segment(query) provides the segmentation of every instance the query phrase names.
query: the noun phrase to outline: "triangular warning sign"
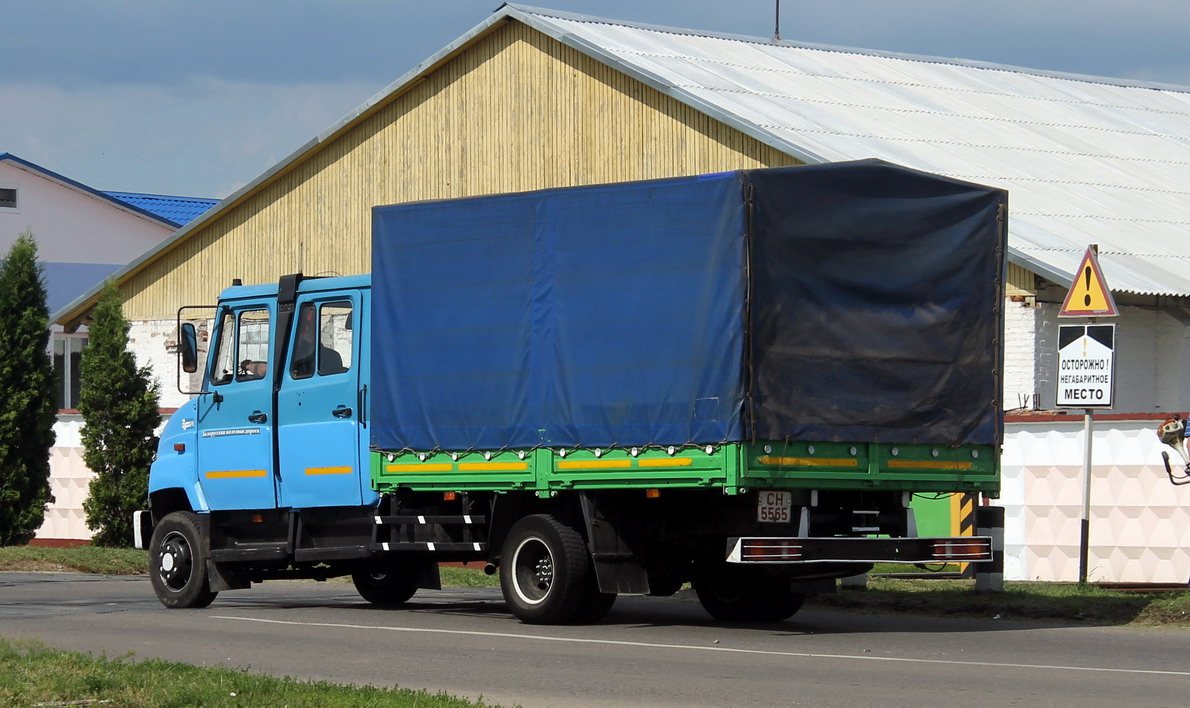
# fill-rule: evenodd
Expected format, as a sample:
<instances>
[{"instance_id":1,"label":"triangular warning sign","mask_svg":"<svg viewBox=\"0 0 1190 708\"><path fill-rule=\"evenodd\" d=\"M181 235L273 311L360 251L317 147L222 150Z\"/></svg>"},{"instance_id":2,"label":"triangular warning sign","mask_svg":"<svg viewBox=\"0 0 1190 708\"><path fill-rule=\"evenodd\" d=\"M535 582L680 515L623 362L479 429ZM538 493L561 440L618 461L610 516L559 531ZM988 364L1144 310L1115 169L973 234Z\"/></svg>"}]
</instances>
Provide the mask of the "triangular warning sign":
<instances>
[{"instance_id":1,"label":"triangular warning sign","mask_svg":"<svg viewBox=\"0 0 1190 708\"><path fill-rule=\"evenodd\" d=\"M1119 314L1116 305L1099 266L1094 249L1089 247L1075 273L1074 279L1057 317L1113 317Z\"/></svg>"}]
</instances>

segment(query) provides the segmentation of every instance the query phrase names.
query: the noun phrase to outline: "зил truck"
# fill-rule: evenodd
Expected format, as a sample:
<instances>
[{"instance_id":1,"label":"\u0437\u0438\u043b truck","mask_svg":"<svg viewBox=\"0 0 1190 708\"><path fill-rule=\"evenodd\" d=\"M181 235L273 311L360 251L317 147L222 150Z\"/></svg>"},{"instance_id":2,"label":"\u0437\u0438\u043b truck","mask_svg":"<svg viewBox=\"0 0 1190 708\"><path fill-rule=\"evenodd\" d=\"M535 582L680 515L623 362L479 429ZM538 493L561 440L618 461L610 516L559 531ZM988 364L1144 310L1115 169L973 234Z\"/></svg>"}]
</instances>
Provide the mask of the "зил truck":
<instances>
[{"instance_id":1,"label":"\u0437\u0438\u043b truck","mask_svg":"<svg viewBox=\"0 0 1190 708\"><path fill-rule=\"evenodd\" d=\"M796 612L808 591L883 562L987 561L991 556L988 538L918 538L909 501L914 493L998 493L1005 193L872 160L378 207L374 211L372 276L282 279L276 284L229 287L218 300L206 366L199 370L195 324L179 313L182 366L200 386L167 424L150 477L149 510L137 513L138 546L150 549L152 586L166 607L205 607L219 593L269 579L350 575L363 598L376 603L403 604L420 588L438 587L438 562L474 561L499 574L507 605L522 622L590 622L605 614L618 593L669 595L691 581L706 611L723 620L781 620Z\"/></svg>"}]
</instances>

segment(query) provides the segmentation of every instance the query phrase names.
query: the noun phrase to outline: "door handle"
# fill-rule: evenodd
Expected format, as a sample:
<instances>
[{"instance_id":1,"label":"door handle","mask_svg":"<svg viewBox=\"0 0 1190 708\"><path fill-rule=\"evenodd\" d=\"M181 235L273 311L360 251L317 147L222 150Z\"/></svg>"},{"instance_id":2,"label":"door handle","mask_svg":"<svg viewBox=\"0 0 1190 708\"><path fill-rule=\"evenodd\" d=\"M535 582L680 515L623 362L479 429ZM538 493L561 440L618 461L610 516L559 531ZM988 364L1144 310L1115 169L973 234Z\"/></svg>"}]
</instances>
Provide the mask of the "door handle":
<instances>
[{"instance_id":1,"label":"door handle","mask_svg":"<svg viewBox=\"0 0 1190 708\"><path fill-rule=\"evenodd\" d=\"M268 421L268 415L258 410L250 414L247 419L251 422L263 424Z\"/></svg>"},{"instance_id":2,"label":"door handle","mask_svg":"<svg viewBox=\"0 0 1190 708\"><path fill-rule=\"evenodd\" d=\"M332 411L332 415L338 418L349 418L353 413L352 409L343 405L341 405Z\"/></svg>"}]
</instances>

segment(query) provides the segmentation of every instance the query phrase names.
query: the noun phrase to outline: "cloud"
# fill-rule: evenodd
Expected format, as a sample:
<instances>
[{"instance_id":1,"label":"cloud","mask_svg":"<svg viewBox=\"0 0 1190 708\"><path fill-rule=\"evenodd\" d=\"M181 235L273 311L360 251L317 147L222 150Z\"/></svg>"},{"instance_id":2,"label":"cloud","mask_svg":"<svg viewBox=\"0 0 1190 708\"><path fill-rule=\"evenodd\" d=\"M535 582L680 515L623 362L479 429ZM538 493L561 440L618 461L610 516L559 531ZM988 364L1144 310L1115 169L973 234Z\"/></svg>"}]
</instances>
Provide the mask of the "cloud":
<instances>
[{"instance_id":1,"label":"cloud","mask_svg":"<svg viewBox=\"0 0 1190 708\"><path fill-rule=\"evenodd\" d=\"M129 84L96 87L66 88L42 84L0 84L0 132L5 141L0 148L97 189L137 191L221 198L248 182L344 116L382 87L363 82L272 84L233 81L200 76L169 87Z\"/></svg>"},{"instance_id":2,"label":"cloud","mask_svg":"<svg viewBox=\"0 0 1190 708\"><path fill-rule=\"evenodd\" d=\"M500 0L445 0L433 4L408 0L205 0L201 2L59 0L5 3L5 36L0 52L0 152L10 152L97 188L222 197L255 178L406 72L487 18ZM1190 85L1184 39L1190 26L1190 2L1179 0L996 0L787 0L782 3L782 36L788 40L985 61L1048 70ZM634 22L765 37L772 35L775 0L655 0L544 0L540 4L560 10Z\"/></svg>"}]
</instances>

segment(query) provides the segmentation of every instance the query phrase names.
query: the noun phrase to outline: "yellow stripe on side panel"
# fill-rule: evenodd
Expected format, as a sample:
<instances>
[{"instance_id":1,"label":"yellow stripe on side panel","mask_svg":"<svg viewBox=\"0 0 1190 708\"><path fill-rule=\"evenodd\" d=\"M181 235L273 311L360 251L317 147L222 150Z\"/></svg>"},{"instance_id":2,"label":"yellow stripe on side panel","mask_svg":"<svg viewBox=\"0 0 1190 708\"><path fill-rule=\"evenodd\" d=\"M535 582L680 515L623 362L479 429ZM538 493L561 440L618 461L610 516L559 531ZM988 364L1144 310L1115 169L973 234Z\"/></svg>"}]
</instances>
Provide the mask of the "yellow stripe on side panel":
<instances>
[{"instance_id":1,"label":"yellow stripe on side panel","mask_svg":"<svg viewBox=\"0 0 1190 708\"><path fill-rule=\"evenodd\" d=\"M448 463L444 464L431 464L418 463L414 464L388 464L384 467L386 472L405 473L432 472L450 472L452 469L452 465Z\"/></svg>"},{"instance_id":2,"label":"yellow stripe on side panel","mask_svg":"<svg viewBox=\"0 0 1190 708\"><path fill-rule=\"evenodd\" d=\"M589 469L615 469L630 468L632 464L631 460L624 459L622 460L566 460L557 462L557 468L566 470Z\"/></svg>"},{"instance_id":3,"label":"yellow stripe on side panel","mask_svg":"<svg viewBox=\"0 0 1190 708\"><path fill-rule=\"evenodd\" d=\"M484 463L458 463L458 471L524 471L528 469L528 462L506 462L502 463L490 462Z\"/></svg>"},{"instance_id":4,"label":"yellow stripe on side panel","mask_svg":"<svg viewBox=\"0 0 1190 708\"><path fill-rule=\"evenodd\" d=\"M791 457L761 457L756 461L762 465L806 467L828 466L833 467L857 467L859 463L858 458L813 458Z\"/></svg>"},{"instance_id":5,"label":"yellow stripe on side panel","mask_svg":"<svg viewBox=\"0 0 1190 708\"><path fill-rule=\"evenodd\" d=\"M212 479L249 478L267 477L267 470L233 470L231 471L210 471L205 474L205 478Z\"/></svg>"},{"instance_id":6,"label":"yellow stripe on side panel","mask_svg":"<svg viewBox=\"0 0 1190 708\"><path fill-rule=\"evenodd\" d=\"M687 467L693 464L693 458L648 458L638 460L638 466L644 468L669 467Z\"/></svg>"},{"instance_id":7,"label":"yellow stripe on side panel","mask_svg":"<svg viewBox=\"0 0 1190 708\"><path fill-rule=\"evenodd\" d=\"M894 460L885 460L885 464L888 468L905 469L914 469L961 470L969 470L973 469L973 463L965 461L929 460L910 460L906 459Z\"/></svg>"},{"instance_id":8,"label":"yellow stripe on side panel","mask_svg":"<svg viewBox=\"0 0 1190 708\"><path fill-rule=\"evenodd\" d=\"M349 474L353 473L354 468L349 466L338 466L334 467L327 467L305 468L305 475L328 475Z\"/></svg>"}]
</instances>

